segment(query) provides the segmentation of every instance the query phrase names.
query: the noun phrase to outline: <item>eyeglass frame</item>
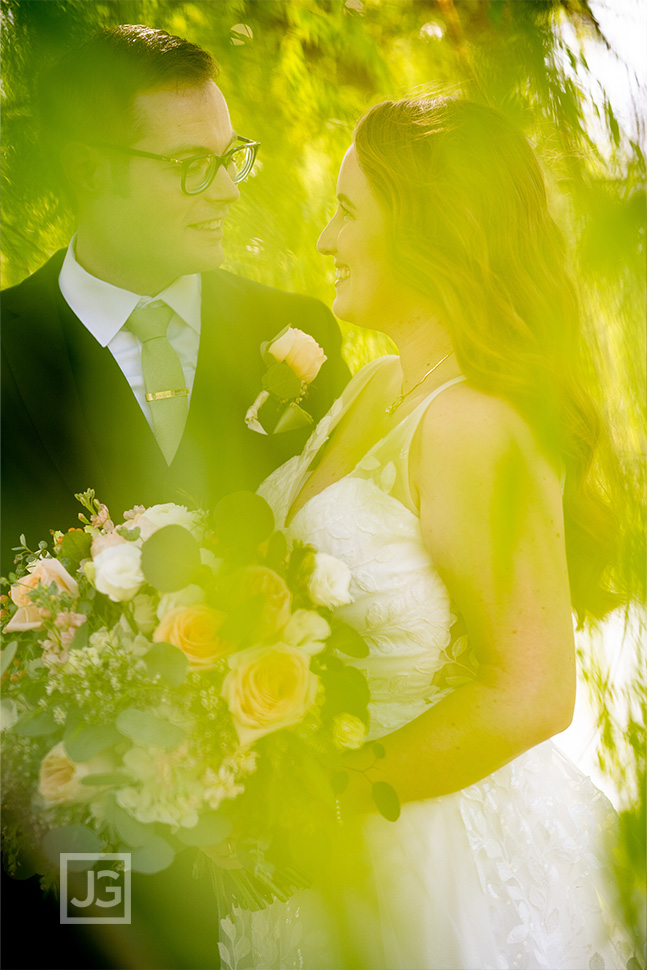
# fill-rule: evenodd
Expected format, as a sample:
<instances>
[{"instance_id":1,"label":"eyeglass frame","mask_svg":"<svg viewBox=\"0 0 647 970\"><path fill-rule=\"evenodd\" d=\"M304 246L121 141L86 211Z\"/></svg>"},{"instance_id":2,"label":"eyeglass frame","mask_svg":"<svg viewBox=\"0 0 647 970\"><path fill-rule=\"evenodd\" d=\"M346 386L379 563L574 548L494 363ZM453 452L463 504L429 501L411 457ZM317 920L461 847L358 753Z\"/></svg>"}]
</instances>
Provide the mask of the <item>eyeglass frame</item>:
<instances>
[{"instance_id":1,"label":"eyeglass frame","mask_svg":"<svg viewBox=\"0 0 647 970\"><path fill-rule=\"evenodd\" d=\"M240 177L236 178L230 175L233 182L237 184L245 179L249 174L254 164L260 142L238 135L236 139L244 144L235 145L222 156L212 153L208 153L192 156L186 159L178 159L168 156L102 142L94 142L95 147L111 149L131 156L148 158L159 160L182 166L181 186L183 193L190 196L200 194L208 189L212 183L220 167L224 166L233 153L244 148L252 148L252 158L247 168ZM214 159L216 163L211 177L199 189L191 191L186 188L186 180L188 167L191 163L205 158Z\"/></svg>"}]
</instances>

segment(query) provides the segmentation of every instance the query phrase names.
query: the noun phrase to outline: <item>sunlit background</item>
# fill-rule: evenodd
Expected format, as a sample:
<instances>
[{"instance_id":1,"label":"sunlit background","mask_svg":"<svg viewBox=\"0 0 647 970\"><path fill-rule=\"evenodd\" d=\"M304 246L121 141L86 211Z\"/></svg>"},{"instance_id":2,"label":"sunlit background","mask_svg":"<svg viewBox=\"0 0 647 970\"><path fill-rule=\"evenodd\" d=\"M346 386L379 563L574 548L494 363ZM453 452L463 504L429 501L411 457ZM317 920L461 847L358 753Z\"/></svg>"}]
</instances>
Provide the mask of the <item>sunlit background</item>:
<instances>
[{"instance_id":1,"label":"sunlit background","mask_svg":"<svg viewBox=\"0 0 647 970\"><path fill-rule=\"evenodd\" d=\"M337 168L352 135L353 124L368 104L414 92L453 90L492 103L524 129L545 164L554 212L568 235L573 270L581 285L588 339L598 351L601 378L594 389L608 414L630 479L644 481L645 243L645 132L647 96L647 6L643 0L436 0L206 0L190 3L167 0L116 0L106 3L3 0L3 287L19 282L68 241L74 226L69 212L55 199L47 160L39 157L31 111L31 97L38 70L100 26L141 22L180 34L212 51L221 67L220 80L237 131L262 142L258 162L229 221L226 268L263 282L333 301L332 270L315 251L316 238L331 212ZM619 859L622 900L632 921L628 869L645 885L645 714L647 695L643 613L637 607L578 637L583 681L574 725L559 739L563 747L610 796L621 813L624 840ZM345 355L353 371L389 347L384 337L344 326ZM640 542L628 553L627 574L635 577L643 568ZM644 530L633 503L621 511L639 537Z\"/></svg>"}]
</instances>

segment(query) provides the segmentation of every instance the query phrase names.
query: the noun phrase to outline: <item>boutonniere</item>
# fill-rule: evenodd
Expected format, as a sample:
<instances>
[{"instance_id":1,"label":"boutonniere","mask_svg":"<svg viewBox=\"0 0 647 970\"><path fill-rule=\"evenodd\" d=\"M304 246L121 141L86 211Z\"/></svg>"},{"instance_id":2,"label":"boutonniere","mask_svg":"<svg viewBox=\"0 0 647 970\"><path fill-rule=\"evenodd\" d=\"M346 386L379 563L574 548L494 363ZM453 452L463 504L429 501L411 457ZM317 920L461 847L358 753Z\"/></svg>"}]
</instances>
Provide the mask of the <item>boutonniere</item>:
<instances>
[{"instance_id":1,"label":"boutonniere","mask_svg":"<svg viewBox=\"0 0 647 970\"><path fill-rule=\"evenodd\" d=\"M300 405L307 396L309 388L327 357L312 336L289 325L270 341L261 344L261 352L266 368L262 381L262 390L246 413L245 422L250 429L261 434L273 434L292 430L313 424L313 419Z\"/></svg>"}]
</instances>

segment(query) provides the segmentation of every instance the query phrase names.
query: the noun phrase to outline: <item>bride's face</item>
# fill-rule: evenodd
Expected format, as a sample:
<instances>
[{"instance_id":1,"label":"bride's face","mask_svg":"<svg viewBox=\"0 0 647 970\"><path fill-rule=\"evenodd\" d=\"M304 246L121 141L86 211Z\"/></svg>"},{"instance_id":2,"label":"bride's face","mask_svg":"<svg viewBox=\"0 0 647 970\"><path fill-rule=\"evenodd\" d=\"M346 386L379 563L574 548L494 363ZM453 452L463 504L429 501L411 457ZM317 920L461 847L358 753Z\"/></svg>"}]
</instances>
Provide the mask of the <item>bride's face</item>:
<instances>
[{"instance_id":1,"label":"bride's face","mask_svg":"<svg viewBox=\"0 0 647 970\"><path fill-rule=\"evenodd\" d=\"M320 253L334 257L336 271L334 311L339 318L372 329L381 329L393 312L397 313L399 285L394 278L387 244L388 230L384 215L358 162L355 149L351 145L342 162L337 185L338 206L336 212L319 237L317 247Z\"/></svg>"}]
</instances>

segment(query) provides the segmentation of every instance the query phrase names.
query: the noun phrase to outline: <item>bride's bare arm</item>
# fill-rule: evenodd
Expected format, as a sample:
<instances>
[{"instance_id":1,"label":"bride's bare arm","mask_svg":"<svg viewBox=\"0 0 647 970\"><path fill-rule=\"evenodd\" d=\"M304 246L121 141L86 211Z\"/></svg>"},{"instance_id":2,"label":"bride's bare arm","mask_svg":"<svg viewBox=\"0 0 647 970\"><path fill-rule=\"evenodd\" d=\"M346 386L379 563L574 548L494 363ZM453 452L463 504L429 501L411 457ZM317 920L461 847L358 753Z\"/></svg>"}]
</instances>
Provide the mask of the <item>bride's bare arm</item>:
<instances>
[{"instance_id":1,"label":"bride's bare arm","mask_svg":"<svg viewBox=\"0 0 647 970\"><path fill-rule=\"evenodd\" d=\"M540 452L527 425L507 403L461 385L444 392L429 409L417 433L411 453L411 485L419 498L423 536L431 557L464 620L480 666L477 680L458 688L417 719L383 739L386 757L370 775L393 783L402 802L453 792L481 779L536 744L566 728L572 717L575 693L575 655L564 542L560 485L557 476ZM354 772L347 802L360 810L370 809L370 788ZM347 763L364 767L366 752L359 752Z\"/></svg>"}]
</instances>

